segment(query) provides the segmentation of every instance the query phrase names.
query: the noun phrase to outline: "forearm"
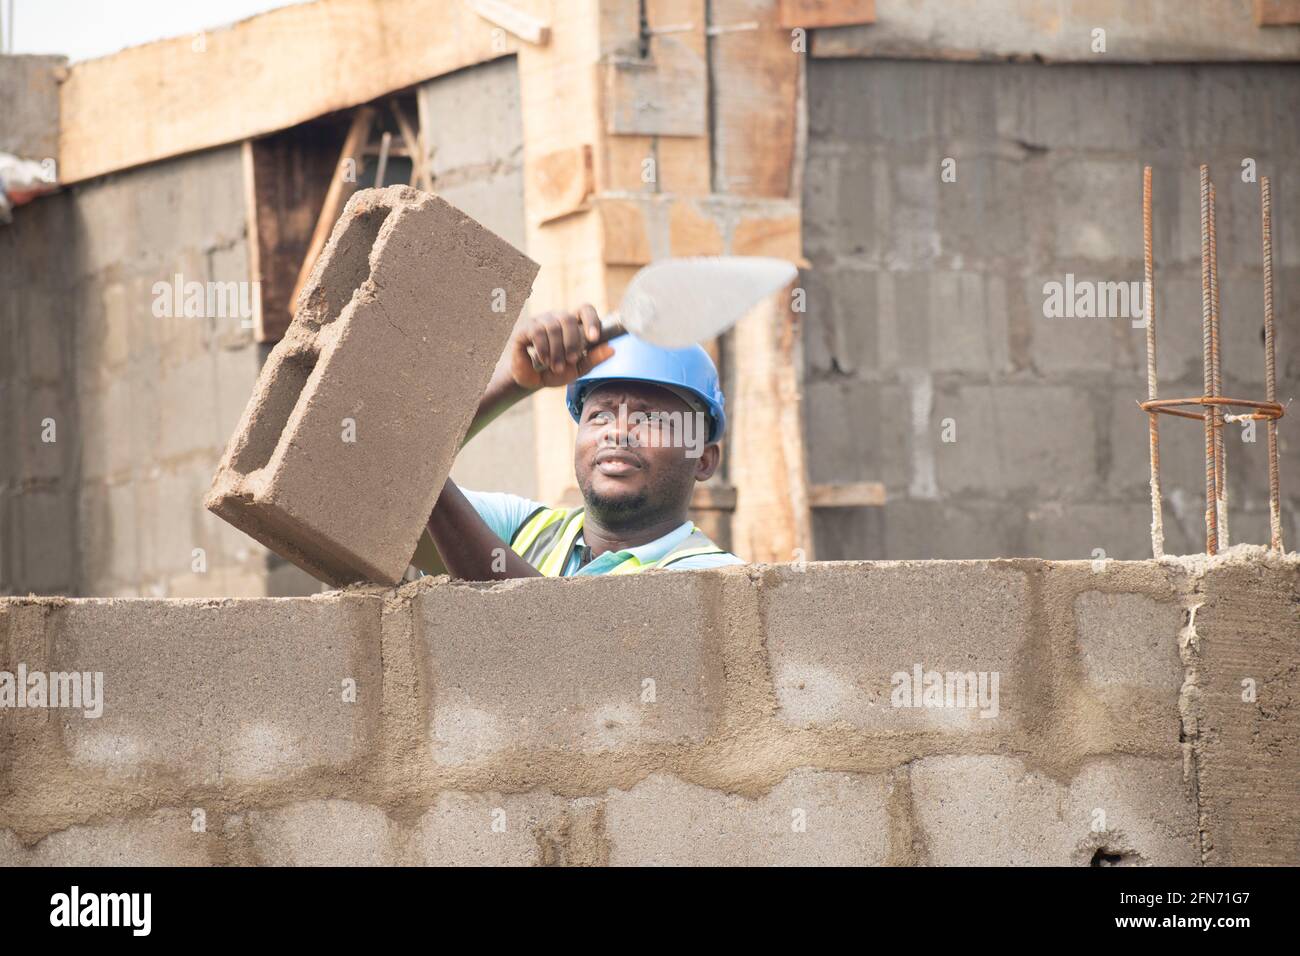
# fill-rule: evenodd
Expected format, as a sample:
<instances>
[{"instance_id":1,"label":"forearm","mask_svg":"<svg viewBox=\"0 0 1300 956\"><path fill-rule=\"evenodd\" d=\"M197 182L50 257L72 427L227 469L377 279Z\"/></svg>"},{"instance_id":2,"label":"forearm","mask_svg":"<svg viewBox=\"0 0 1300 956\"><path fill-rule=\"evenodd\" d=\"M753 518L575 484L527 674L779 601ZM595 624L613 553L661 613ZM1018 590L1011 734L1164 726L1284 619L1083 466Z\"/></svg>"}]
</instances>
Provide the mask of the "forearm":
<instances>
[{"instance_id":1,"label":"forearm","mask_svg":"<svg viewBox=\"0 0 1300 956\"><path fill-rule=\"evenodd\" d=\"M465 437L467 442L508 409L540 388L566 386L598 364L613 355L613 346L601 343L602 327L599 317L592 306L584 305L575 313L548 313L530 320L521 320L496 367Z\"/></svg>"},{"instance_id":2,"label":"forearm","mask_svg":"<svg viewBox=\"0 0 1300 956\"><path fill-rule=\"evenodd\" d=\"M471 439L523 398L530 396L534 392L517 384L508 369L498 368L494 374L486 389L462 444L468 443Z\"/></svg>"},{"instance_id":3,"label":"forearm","mask_svg":"<svg viewBox=\"0 0 1300 956\"><path fill-rule=\"evenodd\" d=\"M446 571L454 577L466 580L481 581L540 576L539 572L515 553L490 529L455 483L448 479L429 518L427 527Z\"/></svg>"}]
</instances>

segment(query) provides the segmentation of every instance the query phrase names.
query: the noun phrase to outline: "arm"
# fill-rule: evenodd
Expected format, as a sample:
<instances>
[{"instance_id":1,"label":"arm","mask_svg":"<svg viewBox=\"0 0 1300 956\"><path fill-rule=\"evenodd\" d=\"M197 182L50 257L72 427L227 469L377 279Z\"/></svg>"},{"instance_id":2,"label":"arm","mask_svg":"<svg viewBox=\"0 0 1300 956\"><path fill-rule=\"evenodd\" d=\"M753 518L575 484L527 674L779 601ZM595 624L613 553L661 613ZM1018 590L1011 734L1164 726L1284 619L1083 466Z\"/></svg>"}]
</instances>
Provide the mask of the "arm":
<instances>
[{"instance_id":1,"label":"arm","mask_svg":"<svg viewBox=\"0 0 1300 956\"><path fill-rule=\"evenodd\" d=\"M546 313L521 323L512 335L485 391L465 439L466 443L517 402L543 387L564 387L613 354L613 348L607 344L592 345L600 340L602 332L600 320L595 308L586 303L573 313ZM527 350L531 346L545 367L539 371L535 369Z\"/></svg>"},{"instance_id":2,"label":"arm","mask_svg":"<svg viewBox=\"0 0 1300 956\"><path fill-rule=\"evenodd\" d=\"M430 516L427 527L447 572L459 579L481 581L540 576L539 572L518 555L487 526L473 506L452 480L448 479Z\"/></svg>"},{"instance_id":3,"label":"arm","mask_svg":"<svg viewBox=\"0 0 1300 956\"><path fill-rule=\"evenodd\" d=\"M521 399L543 387L564 387L614 353L608 344L593 345L601 336L600 320L593 306L584 305L574 313L547 313L520 324L511 337L482 398L466 437L466 443ZM491 580L539 575L538 571L518 556L487 526L453 481L448 479L426 525L436 552L436 560L426 562L424 570L470 580ZM546 367L536 371L526 349L531 346Z\"/></svg>"}]
</instances>

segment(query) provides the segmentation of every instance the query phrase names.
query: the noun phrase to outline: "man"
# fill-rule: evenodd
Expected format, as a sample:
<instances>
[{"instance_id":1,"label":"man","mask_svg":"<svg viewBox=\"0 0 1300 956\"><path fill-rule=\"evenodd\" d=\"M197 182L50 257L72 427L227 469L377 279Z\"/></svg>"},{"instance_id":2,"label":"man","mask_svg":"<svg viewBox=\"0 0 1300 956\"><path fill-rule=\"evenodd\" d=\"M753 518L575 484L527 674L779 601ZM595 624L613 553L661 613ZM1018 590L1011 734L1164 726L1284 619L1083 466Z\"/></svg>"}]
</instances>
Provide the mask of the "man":
<instances>
[{"instance_id":1,"label":"man","mask_svg":"<svg viewBox=\"0 0 1300 956\"><path fill-rule=\"evenodd\" d=\"M625 335L600 345L600 320L594 308L585 304L575 313L547 313L522 324L513 335L483 397L468 434L471 438L517 401L540 388L566 386L567 407L579 426L573 459L584 507L558 510L514 495L462 491L448 478L427 525L444 570L462 579L485 580L523 577L635 573L656 568L697 569L744 563L712 542L686 518L695 483L709 479L720 462L719 440L725 427L724 399L713 362L701 347L666 351ZM528 348L532 348L543 368L536 370Z\"/></svg>"}]
</instances>

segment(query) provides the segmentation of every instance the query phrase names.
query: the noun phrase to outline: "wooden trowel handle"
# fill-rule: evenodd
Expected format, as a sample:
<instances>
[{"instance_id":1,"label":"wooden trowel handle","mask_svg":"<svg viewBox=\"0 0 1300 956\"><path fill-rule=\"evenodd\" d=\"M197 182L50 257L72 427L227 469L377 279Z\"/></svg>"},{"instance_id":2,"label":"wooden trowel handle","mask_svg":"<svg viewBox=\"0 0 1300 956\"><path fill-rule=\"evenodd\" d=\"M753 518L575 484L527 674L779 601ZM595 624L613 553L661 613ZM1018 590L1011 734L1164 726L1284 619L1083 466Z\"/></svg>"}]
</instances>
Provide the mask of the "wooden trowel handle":
<instances>
[{"instance_id":1,"label":"wooden trowel handle","mask_svg":"<svg viewBox=\"0 0 1300 956\"><path fill-rule=\"evenodd\" d=\"M618 312L613 312L601 318L601 334L596 343L588 343L583 351L584 356L591 346L603 343L627 333L620 320ZM533 347L529 345L526 350L532 362L534 370L539 372L544 371L546 367L539 359Z\"/></svg>"}]
</instances>

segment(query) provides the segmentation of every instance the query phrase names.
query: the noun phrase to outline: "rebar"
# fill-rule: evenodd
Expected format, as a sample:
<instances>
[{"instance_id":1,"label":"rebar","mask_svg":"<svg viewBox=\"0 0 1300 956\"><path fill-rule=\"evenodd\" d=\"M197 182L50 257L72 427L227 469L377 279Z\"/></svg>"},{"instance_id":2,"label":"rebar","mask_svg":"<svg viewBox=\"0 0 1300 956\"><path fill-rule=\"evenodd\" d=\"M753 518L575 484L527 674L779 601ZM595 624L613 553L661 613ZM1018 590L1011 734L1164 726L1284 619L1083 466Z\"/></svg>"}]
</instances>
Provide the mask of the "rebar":
<instances>
[{"instance_id":1,"label":"rebar","mask_svg":"<svg viewBox=\"0 0 1300 956\"><path fill-rule=\"evenodd\" d=\"M1152 167L1144 166L1143 189L1144 312L1146 321L1148 399L1138 405L1148 415L1151 471L1153 555L1163 557L1157 413L1200 420L1204 428L1206 508L1206 553L1212 555L1229 546L1226 463L1224 429L1226 423L1268 422L1271 548L1281 552L1282 544L1277 439L1277 422L1286 412L1276 399L1276 377L1270 180L1261 176L1266 378L1266 401L1229 398L1223 395L1221 315L1216 226L1217 199L1207 165L1200 165L1200 189L1203 380L1204 395L1192 398L1158 399L1156 351L1156 303L1152 225ZM1224 414L1234 408L1245 411ZM1185 410L1188 405L1200 411Z\"/></svg>"},{"instance_id":2,"label":"rebar","mask_svg":"<svg viewBox=\"0 0 1300 956\"><path fill-rule=\"evenodd\" d=\"M1217 200L1215 186L1211 180L1209 187L1209 234L1211 301L1211 362L1213 377L1213 390L1209 395L1216 397L1222 396L1222 344L1219 273L1218 269L1216 220ZM1218 543L1220 548L1230 547L1227 511L1227 488L1223 409L1216 405L1206 409L1213 414L1215 463L1216 515Z\"/></svg>"},{"instance_id":3,"label":"rebar","mask_svg":"<svg viewBox=\"0 0 1300 956\"><path fill-rule=\"evenodd\" d=\"M1156 317L1156 305L1154 275L1152 211L1152 166L1145 166L1143 179L1144 304L1147 359L1148 401L1155 401L1158 395L1155 325ZM1153 556L1160 559L1164 553L1164 541L1162 521L1162 504L1159 471L1159 448L1158 415L1152 410L1149 414L1150 481L1152 517L1151 532Z\"/></svg>"},{"instance_id":4,"label":"rebar","mask_svg":"<svg viewBox=\"0 0 1300 956\"><path fill-rule=\"evenodd\" d=\"M1212 313L1209 214L1209 167L1203 164L1200 168L1200 202L1203 354L1203 386L1205 395L1212 396L1213 390ZM1206 474L1206 504L1207 554L1214 555L1218 550L1217 519L1218 506L1216 484L1217 474L1214 435L1214 414L1208 407L1204 414Z\"/></svg>"},{"instance_id":5,"label":"rebar","mask_svg":"<svg viewBox=\"0 0 1300 956\"><path fill-rule=\"evenodd\" d=\"M1272 254L1271 213L1271 183L1267 176L1260 178L1263 258L1266 401L1276 403ZM1270 529L1270 548L1279 552L1283 551L1280 505L1280 490L1277 419L1271 419L1267 423L1269 482Z\"/></svg>"}]
</instances>

